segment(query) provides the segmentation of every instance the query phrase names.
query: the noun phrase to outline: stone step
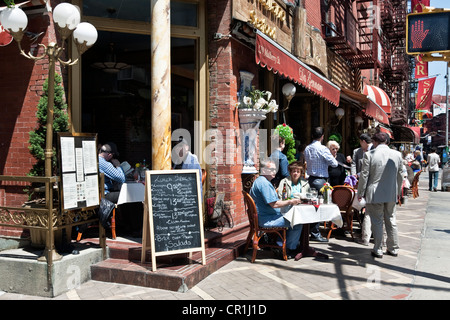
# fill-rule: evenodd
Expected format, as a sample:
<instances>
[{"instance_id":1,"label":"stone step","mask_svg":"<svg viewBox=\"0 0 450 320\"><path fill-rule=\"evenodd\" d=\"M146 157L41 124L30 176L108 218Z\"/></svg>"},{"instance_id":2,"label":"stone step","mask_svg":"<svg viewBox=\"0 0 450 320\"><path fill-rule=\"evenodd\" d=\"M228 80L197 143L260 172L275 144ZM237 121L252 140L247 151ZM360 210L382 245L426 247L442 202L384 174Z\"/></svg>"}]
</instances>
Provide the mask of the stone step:
<instances>
[{"instance_id":1,"label":"stone step","mask_svg":"<svg viewBox=\"0 0 450 320\"><path fill-rule=\"evenodd\" d=\"M199 282L240 255L243 251L248 233L248 224L229 228L225 228L221 231L212 229L205 232L205 246L206 264L202 265L201 252L193 252L190 260L188 254L182 254L156 257L157 270L153 272L149 251L147 252L145 264L140 262L141 258L142 246L140 242L131 242L108 240L107 245L109 249L109 258L91 266L91 276L93 280L126 284L183 292L187 291ZM82 241L92 241L96 239L86 239Z\"/></svg>"}]
</instances>

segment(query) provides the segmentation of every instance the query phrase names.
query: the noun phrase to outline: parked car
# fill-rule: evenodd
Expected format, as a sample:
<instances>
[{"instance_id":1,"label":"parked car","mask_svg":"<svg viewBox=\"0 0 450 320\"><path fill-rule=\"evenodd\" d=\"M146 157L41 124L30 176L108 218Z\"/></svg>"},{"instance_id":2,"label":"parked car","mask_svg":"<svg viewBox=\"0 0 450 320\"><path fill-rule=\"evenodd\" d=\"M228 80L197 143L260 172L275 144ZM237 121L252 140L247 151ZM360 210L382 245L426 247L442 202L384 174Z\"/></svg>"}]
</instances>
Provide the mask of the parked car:
<instances>
[{"instance_id":1,"label":"parked car","mask_svg":"<svg viewBox=\"0 0 450 320\"><path fill-rule=\"evenodd\" d=\"M444 163L443 170L441 180L441 190L444 191L450 191L450 161L449 159L445 165Z\"/></svg>"}]
</instances>

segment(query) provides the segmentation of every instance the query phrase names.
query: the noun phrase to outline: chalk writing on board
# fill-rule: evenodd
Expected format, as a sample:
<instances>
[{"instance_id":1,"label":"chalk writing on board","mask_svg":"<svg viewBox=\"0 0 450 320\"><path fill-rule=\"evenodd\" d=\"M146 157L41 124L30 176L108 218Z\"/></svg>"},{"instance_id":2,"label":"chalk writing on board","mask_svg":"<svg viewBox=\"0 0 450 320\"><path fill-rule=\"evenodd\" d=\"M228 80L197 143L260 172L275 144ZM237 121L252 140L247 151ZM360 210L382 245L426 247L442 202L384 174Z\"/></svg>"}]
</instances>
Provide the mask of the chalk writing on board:
<instances>
[{"instance_id":1,"label":"chalk writing on board","mask_svg":"<svg viewBox=\"0 0 450 320\"><path fill-rule=\"evenodd\" d=\"M176 250L201 247L201 233L199 221L200 217L199 212L197 175L194 171L189 173L155 174L151 174L151 196L155 250L156 252Z\"/></svg>"}]
</instances>

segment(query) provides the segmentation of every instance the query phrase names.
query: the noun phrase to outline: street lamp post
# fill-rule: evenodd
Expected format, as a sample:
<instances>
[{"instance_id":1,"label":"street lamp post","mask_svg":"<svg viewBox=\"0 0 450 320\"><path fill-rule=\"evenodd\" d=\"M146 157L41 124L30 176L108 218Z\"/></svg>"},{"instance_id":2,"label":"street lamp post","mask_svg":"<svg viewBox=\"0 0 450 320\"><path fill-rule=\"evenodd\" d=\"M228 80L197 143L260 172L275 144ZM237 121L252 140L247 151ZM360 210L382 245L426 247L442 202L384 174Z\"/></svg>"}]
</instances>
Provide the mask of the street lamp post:
<instances>
[{"instance_id":1,"label":"street lamp post","mask_svg":"<svg viewBox=\"0 0 450 320\"><path fill-rule=\"evenodd\" d=\"M48 80L48 94L47 113L45 158L45 177L49 178L53 176L52 167L53 145L54 89L55 66L58 61L63 65L70 66L77 63L79 59L64 61L59 58L64 50L66 40L72 35L80 55L94 44L98 36L97 31L94 26L86 22L80 23L80 13L78 8L71 4L67 3L61 3L53 9L53 19L62 38L61 47L51 41L47 46L40 44L38 45L44 49L44 53L39 56L32 55L31 52L25 53L21 46L21 42L27 26L28 22L27 16L21 8L17 6L9 6L0 13L0 22L5 29L11 34L18 45L21 55L31 60L36 61L41 60L47 57L49 61ZM53 205L52 192L50 183L46 182L46 207L49 213L47 224L48 224L48 230L43 259L47 260L49 267L54 260L60 259L54 248L54 233L51 231L53 218L52 220ZM48 278L51 278L51 269L47 268L49 273Z\"/></svg>"},{"instance_id":2,"label":"street lamp post","mask_svg":"<svg viewBox=\"0 0 450 320\"><path fill-rule=\"evenodd\" d=\"M97 39L97 32L94 26L86 22L80 23L80 14L78 9L70 3L61 3L54 8L53 13L53 18L60 34L62 39L62 44L60 48L56 43L52 42L47 45L39 44L46 51L40 56L34 56L30 53L25 53L21 46L21 41L28 22L27 16L20 7L13 7L5 9L0 16L0 21L4 28L8 30L18 44L20 54L28 59L36 61L41 60L48 57L49 61L48 84L48 99L47 112L46 135L45 164L45 176L48 177L52 176L51 160L53 153L53 117L54 95L54 85L55 65L58 60L62 65L70 66L76 64L79 60L71 61L63 61L60 57L64 49L66 39L73 33L74 40L80 55L95 43Z\"/></svg>"}]
</instances>

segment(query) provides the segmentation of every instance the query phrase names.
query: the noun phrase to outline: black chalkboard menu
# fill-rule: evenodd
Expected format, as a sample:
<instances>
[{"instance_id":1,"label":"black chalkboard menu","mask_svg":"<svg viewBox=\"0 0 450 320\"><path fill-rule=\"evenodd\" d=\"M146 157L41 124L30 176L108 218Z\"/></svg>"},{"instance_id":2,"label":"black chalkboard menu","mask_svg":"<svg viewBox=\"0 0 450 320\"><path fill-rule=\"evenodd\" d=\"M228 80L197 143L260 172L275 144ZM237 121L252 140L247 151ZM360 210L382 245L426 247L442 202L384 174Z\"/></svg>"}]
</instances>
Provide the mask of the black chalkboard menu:
<instances>
[{"instance_id":1,"label":"black chalkboard menu","mask_svg":"<svg viewBox=\"0 0 450 320\"><path fill-rule=\"evenodd\" d=\"M144 221L144 227L149 226L152 256L161 255L173 254L185 252L200 251L204 252L204 245L202 207L199 170L194 170L150 170L146 172L146 206L148 213L148 224ZM145 249L144 240L143 235L143 246Z\"/></svg>"}]
</instances>

